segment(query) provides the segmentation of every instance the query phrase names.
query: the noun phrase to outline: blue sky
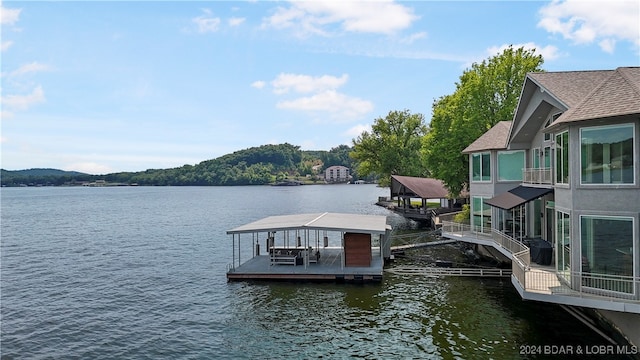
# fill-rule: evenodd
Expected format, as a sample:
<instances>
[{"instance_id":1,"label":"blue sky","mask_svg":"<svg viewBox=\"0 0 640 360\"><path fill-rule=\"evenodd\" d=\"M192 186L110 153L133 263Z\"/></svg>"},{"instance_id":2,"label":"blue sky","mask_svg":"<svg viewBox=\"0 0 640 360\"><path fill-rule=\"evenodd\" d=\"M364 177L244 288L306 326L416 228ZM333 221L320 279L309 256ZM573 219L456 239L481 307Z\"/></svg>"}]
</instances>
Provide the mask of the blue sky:
<instances>
[{"instance_id":1,"label":"blue sky","mask_svg":"<svg viewBox=\"0 0 640 360\"><path fill-rule=\"evenodd\" d=\"M175 167L199 162L249 147L287 142L308 150L326 150L351 141L390 111L407 109L430 119L433 100L453 92L460 75L473 63L489 58L508 45L531 47L544 56L546 71L598 70L640 65L640 1L543 1L407 1L307 1L303 2L241 1L34 2L2 1L1 122L2 168L12 170L41 167L81 171L95 174Z\"/></svg>"}]
</instances>

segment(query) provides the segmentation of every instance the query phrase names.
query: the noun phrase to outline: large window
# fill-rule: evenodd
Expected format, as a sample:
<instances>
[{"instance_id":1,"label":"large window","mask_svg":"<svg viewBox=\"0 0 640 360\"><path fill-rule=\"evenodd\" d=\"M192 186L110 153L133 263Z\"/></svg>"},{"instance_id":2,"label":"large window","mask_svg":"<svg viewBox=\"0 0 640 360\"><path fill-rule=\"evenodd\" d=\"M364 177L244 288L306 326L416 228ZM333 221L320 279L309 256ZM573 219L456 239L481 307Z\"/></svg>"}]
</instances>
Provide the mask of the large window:
<instances>
[{"instance_id":1,"label":"large window","mask_svg":"<svg viewBox=\"0 0 640 360\"><path fill-rule=\"evenodd\" d=\"M631 283L620 277L633 277L633 217L580 216L581 228L581 241L582 271L590 274L582 284L590 287L623 292L634 292Z\"/></svg>"},{"instance_id":2,"label":"large window","mask_svg":"<svg viewBox=\"0 0 640 360\"><path fill-rule=\"evenodd\" d=\"M525 152L521 149L516 151L503 151L498 153L498 181L522 181L523 170L525 162Z\"/></svg>"},{"instance_id":3,"label":"large window","mask_svg":"<svg viewBox=\"0 0 640 360\"><path fill-rule=\"evenodd\" d=\"M484 203L485 198L479 197L472 197L472 224L475 230L475 231L486 232L491 232L491 206Z\"/></svg>"},{"instance_id":4,"label":"large window","mask_svg":"<svg viewBox=\"0 0 640 360\"><path fill-rule=\"evenodd\" d=\"M472 181L491 181L490 155L489 151L484 153L478 153L472 154Z\"/></svg>"},{"instance_id":5,"label":"large window","mask_svg":"<svg viewBox=\"0 0 640 360\"><path fill-rule=\"evenodd\" d=\"M569 184L569 145L568 132L566 131L556 135L556 183L565 184Z\"/></svg>"},{"instance_id":6,"label":"large window","mask_svg":"<svg viewBox=\"0 0 640 360\"><path fill-rule=\"evenodd\" d=\"M560 211L556 211L556 251L557 261L556 265L558 274L568 281L570 276L570 218L569 214Z\"/></svg>"},{"instance_id":7,"label":"large window","mask_svg":"<svg viewBox=\"0 0 640 360\"><path fill-rule=\"evenodd\" d=\"M581 129L580 135L581 143L581 184L634 184L634 128L633 124L623 125L605 126Z\"/></svg>"}]
</instances>

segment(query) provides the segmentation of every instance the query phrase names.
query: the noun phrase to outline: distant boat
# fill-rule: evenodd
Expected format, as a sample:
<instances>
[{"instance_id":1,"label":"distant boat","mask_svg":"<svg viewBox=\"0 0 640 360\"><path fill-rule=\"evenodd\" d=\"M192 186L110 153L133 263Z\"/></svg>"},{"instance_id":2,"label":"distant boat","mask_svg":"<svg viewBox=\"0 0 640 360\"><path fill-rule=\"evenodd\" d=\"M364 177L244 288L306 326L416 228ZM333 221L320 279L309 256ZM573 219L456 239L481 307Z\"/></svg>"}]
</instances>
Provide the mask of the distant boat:
<instances>
[{"instance_id":1,"label":"distant boat","mask_svg":"<svg viewBox=\"0 0 640 360\"><path fill-rule=\"evenodd\" d=\"M273 184L273 186L298 186L303 185L303 183L299 181L293 180L289 180L287 181L283 181Z\"/></svg>"}]
</instances>

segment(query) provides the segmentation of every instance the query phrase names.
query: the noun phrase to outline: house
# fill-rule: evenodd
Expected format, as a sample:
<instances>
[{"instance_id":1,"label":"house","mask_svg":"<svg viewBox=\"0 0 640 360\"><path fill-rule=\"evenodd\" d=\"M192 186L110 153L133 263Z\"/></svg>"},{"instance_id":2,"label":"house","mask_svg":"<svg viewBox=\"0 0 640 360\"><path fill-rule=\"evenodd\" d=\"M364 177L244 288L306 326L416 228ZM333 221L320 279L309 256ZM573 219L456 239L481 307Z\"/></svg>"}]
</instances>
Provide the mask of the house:
<instances>
[{"instance_id":1,"label":"house","mask_svg":"<svg viewBox=\"0 0 640 360\"><path fill-rule=\"evenodd\" d=\"M331 166L325 169L325 181L329 183L340 183L347 182L351 179L350 170L346 166Z\"/></svg>"},{"instance_id":2,"label":"house","mask_svg":"<svg viewBox=\"0 0 640 360\"><path fill-rule=\"evenodd\" d=\"M468 227L450 222L443 224L443 235L494 248L512 260L512 283L524 299L548 302L593 309L618 327L630 342L640 346L640 246L640 67L622 67L614 70L530 73L526 77L514 118L497 124L463 151L469 155L469 188L471 200L471 219Z\"/></svg>"}]
</instances>

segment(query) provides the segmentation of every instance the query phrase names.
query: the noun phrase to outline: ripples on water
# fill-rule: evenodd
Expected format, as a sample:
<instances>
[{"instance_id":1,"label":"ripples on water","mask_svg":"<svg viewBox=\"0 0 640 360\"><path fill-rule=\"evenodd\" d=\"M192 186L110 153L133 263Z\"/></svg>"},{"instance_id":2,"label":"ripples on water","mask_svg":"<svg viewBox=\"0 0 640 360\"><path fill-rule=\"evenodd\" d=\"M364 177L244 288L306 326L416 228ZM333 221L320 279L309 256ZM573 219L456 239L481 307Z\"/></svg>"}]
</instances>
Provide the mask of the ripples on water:
<instances>
[{"instance_id":1,"label":"ripples on water","mask_svg":"<svg viewBox=\"0 0 640 360\"><path fill-rule=\"evenodd\" d=\"M226 264L230 262L229 240L224 231L260 217L296 212L333 211L386 214L386 210L373 206L373 201L388 191L370 186L316 187L285 189L262 187L216 188L84 188L2 189L1 300L1 358L85 358L89 359L156 358L332 358L357 357L382 359L429 358L518 358L518 344L546 344L553 340L545 336L547 325L529 312L553 316L555 325L571 327L574 335L566 341L602 342L574 320L550 306L532 307L518 298L508 281L468 279L436 279L387 275L381 285L286 283L226 283ZM402 221L391 215L391 221Z\"/></svg>"}]
</instances>

